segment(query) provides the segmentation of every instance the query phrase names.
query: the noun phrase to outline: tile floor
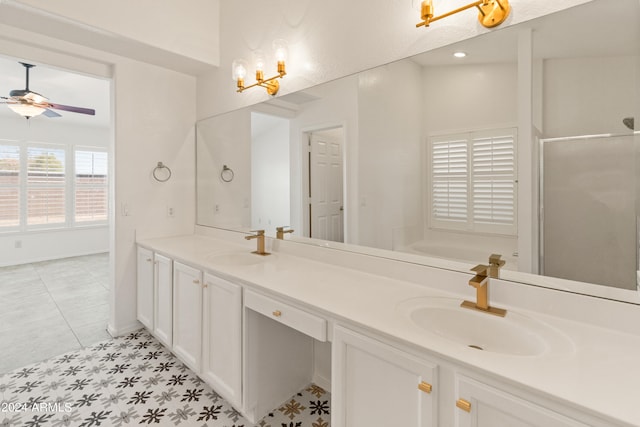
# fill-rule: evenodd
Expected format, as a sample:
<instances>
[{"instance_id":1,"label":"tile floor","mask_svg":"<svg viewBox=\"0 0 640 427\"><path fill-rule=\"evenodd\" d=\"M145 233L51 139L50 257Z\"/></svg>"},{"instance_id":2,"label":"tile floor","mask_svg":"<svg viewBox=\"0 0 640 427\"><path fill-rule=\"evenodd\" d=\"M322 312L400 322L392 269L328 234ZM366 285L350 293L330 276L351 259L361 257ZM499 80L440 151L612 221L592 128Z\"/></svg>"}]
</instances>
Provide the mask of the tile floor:
<instances>
[{"instance_id":1,"label":"tile floor","mask_svg":"<svg viewBox=\"0 0 640 427\"><path fill-rule=\"evenodd\" d=\"M110 338L106 330L109 313L109 280L108 263L109 257L107 253L0 268L0 373L36 362Z\"/></svg>"},{"instance_id":2,"label":"tile floor","mask_svg":"<svg viewBox=\"0 0 640 427\"><path fill-rule=\"evenodd\" d=\"M87 427L96 426L122 427L127 425L154 424L165 426L230 427L330 427L330 394L319 387L311 385L289 399L255 425L251 424L177 359L144 329L126 336L110 340L0 375L0 426L54 427L71 426Z\"/></svg>"}]
</instances>

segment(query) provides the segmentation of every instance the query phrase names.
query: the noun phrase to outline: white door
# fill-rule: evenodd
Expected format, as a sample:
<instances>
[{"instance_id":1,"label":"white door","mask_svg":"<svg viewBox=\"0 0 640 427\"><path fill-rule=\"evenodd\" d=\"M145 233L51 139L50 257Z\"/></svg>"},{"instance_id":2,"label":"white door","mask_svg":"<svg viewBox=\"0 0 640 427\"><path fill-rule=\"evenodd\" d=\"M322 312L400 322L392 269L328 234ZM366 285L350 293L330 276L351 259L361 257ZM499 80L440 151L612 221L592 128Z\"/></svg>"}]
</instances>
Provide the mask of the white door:
<instances>
[{"instance_id":1,"label":"white door","mask_svg":"<svg viewBox=\"0 0 640 427\"><path fill-rule=\"evenodd\" d=\"M436 427L438 402L437 366L400 351L388 345L341 327L336 327L333 336L332 377L332 427L387 427L391 426L414 427Z\"/></svg>"},{"instance_id":2,"label":"white door","mask_svg":"<svg viewBox=\"0 0 640 427\"><path fill-rule=\"evenodd\" d=\"M202 378L235 408L242 408L242 402L242 288L238 285L206 273L204 279L203 322L203 345Z\"/></svg>"},{"instance_id":3,"label":"white door","mask_svg":"<svg viewBox=\"0 0 640 427\"><path fill-rule=\"evenodd\" d=\"M138 246L137 253L137 318L149 331L153 331L154 325L154 280L153 255L152 251Z\"/></svg>"},{"instance_id":4,"label":"white door","mask_svg":"<svg viewBox=\"0 0 640 427\"><path fill-rule=\"evenodd\" d=\"M458 395L456 424L457 427L587 427L587 425L579 422L495 388L461 376L459 380L457 389Z\"/></svg>"},{"instance_id":5,"label":"white door","mask_svg":"<svg viewBox=\"0 0 640 427\"><path fill-rule=\"evenodd\" d=\"M172 260L156 253L154 259L155 272L154 289L155 293L154 308L154 322L153 333L156 338L166 346L171 348L172 344L173 328L173 291Z\"/></svg>"},{"instance_id":6,"label":"white door","mask_svg":"<svg viewBox=\"0 0 640 427\"><path fill-rule=\"evenodd\" d=\"M203 292L202 279L202 273L198 270L175 261L174 265L173 310L173 353L196 373L200 373L202 346L202 296Z\"/></svg>"},{"instance_id":7,"label":"white door","mask_svg":"<svg viewBox=\"0 0 640 427\"><path fill-rule=\"evenodd\" d=\"M309 141L309 185L310 237L326 240L344 242L343 221L343 179L342 128L327 131L311 133Z\"/></svg>"}]
</instances>

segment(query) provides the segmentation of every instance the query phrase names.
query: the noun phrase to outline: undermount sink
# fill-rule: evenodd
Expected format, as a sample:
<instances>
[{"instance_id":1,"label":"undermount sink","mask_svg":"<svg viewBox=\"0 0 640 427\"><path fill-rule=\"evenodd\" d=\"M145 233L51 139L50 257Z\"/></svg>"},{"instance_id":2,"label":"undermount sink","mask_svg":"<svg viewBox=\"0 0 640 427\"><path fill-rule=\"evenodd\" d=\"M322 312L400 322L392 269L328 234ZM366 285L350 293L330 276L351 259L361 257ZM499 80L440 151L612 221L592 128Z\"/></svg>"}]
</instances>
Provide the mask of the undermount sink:
<instances>
[{"instance_id":1,"label":"undermount sink","mask_svg":"<svg viewBox=\"0 0 640 427\"><path fill-rule=\"evenodd\" d=\"M239 251L235 252L228 252L214 253L207 256L207 261L217 264L224 265L233 265L237 266L244 265L253 265L263 263L274 256L273 254L267 255L260 255L250 252L242 252Z\"/></svg>"},{"instance_id":2,"label":"undermount sink","mask_svg":"<svg viewBox=\"0 0 640 427\"><path fill-rule=\"evenodd\" d=\"M490 352L516 356L539 356L545 354L557 354L570 352L574 349L571 340L563 333L543 322L511 310L507 312L505 318L460 307L461 300L452 298L424 297L409 299L398 304L397 309L407 316L416 325L424 330L469 348Z\"/></svg>"}]
</instances>

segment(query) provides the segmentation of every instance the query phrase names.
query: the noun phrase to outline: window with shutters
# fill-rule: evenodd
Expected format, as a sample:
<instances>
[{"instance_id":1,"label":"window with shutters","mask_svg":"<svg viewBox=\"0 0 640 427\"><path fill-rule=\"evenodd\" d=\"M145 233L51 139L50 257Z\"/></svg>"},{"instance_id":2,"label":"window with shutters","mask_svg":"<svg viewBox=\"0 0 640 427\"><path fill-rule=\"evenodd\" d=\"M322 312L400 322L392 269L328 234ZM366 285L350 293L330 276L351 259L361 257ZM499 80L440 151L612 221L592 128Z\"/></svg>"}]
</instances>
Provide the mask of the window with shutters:
<instances>
[{"instance_id":1,"label":"window with shutters","mask_svg":"<svg viewBox=\"0 0 640 427\"><path fill-rule=\"evenodd\" d=\"M431 169L430 198L431 210L430 227L437 228L512 235L517 233L516 214L516 130L512 128L433 137L429 141L430 165Z\"/></svg>"},{"instance_id":2,"label":"window with shutters","mask_svg":"<svg viewBox=\"0 0 640 427\"><path fill-rule=\"evenodd\" d=\"M82 149L78 148L75 152L75 186L74 217L76 223L83 222L107 221L108 205L107 155L106 151L97 151L89 149Z\"/></svg>"},{"instance_id":3,"label":"window with shutters","mask_svg":"<svg viewBox=\"0 0 640 427\"><path fill-rule=\"evenodd\" d=\"M20 160L20 146L10 141L0 141L0 229L7 230L15 230L19 228L20 224L20 171L21 167Z\"/></svg>"},{"instance_id":4,"label":"window with shutters","mask_svg":"<svg viewBox=\"0 0 640 427\"><path fill-rule=\"evenodd\" d=\"M68 228L93 225L106 225L108 221L108 154L106 149L89 147L78 147L71 145L36 143L25 141L0 140L0 232L24 232L46 228Z\"/></svg>"},{"instance_id":5,"label":"window with shutters","mask_svg":"<svg viewBox=\"0 0 640 427\"><path fill-rule=\"evenodd\" d=\"M40 225L64 225L66 221L66 202L65 146L27 146L27 183L26 187L27 213L27 226Z\"/></svg>"}]
</instances>

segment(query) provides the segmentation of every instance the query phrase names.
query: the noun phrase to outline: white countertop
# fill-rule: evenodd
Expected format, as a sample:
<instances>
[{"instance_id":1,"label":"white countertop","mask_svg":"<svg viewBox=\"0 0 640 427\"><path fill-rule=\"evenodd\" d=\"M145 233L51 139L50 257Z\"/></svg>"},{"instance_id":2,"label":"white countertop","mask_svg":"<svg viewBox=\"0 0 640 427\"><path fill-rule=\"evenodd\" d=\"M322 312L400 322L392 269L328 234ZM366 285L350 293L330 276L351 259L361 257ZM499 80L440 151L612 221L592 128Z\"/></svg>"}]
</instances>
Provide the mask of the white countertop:
<instances>
[{"instance_id":1,"label":"white countertop","mask_svg":"<svg viewBox=\"0 0 640 427\"><path fill-rule=\"evenodd\" d=\"M529 311L518 308L517 312L545 323L569 337L574 347L556 354L545 354L538 356L514 356L475 350L428 332L416 325L395 306L411 298L440 296L460 298L460 295L448 294L428 286L430 280L442 280L443 275L450 274L458 280L455 273L425 267L427 273L423 281L425 285L384 277L284 253L275 253L254 265L224 265L211 262L211 254L235 251L247 251L248 245L196 235L140 240L138 244L190 265L237 280L249 286L300 304L346 325L353 324L387 336L419 350L462 364L468 365L512 383L559 400L590 415L608 417L622 425L640 426L640 336L620 332L575 321Z\"/></svg>"}]
</instances>

